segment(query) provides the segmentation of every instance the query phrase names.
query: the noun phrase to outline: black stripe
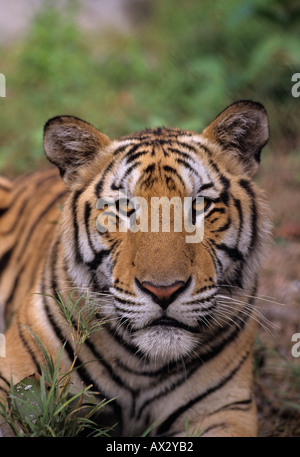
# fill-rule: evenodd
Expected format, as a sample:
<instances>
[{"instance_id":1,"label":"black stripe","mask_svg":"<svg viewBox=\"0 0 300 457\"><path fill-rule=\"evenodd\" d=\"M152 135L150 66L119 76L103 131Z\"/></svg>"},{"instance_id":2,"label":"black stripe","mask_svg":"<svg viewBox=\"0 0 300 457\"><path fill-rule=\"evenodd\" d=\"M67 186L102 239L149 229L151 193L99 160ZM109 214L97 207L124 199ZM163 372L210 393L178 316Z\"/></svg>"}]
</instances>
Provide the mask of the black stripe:
<instances>
[{"instance_id":1,"label":"black stripe","mask_svg":"<svg viewBox=\"0 0 300 457\"><path fill-rule=\"evenodd\" d=\"M187 143L184 141L177 138L177 140L176 142L179 146L187 149L196 155L199 154L199 148L203 149L206 152L210 155L212 154L211 152L203 143L193 142L193 145L191 142ZM189 132L183 132L184 135ZM193 136L191 135L186 135L189 136Z\"/></svg>"},{"instance_id":2,"label":"black stripe","mask_svg":"<svg viewBox=\"0 0 300 457\"><path fill-rule=\"evenodd\" d=\"M142 163L139 161L137 161L133 164L128 168L127 169L121 178L119 178L119 184L115 183L117 182L115 180L111 185L111 189L114 190L119 190L125 187L123 182L128 175L136 168Z\"/></svg>"},{"instance_id":3,"label":"black stripe","mask_svg":"<svg viewBox=\"0 0 300 457\"><path fill-rule=\"evenodd\" d=\"M212 151L205 145L203 143L193 142L194 145L195 143L195 147L190 143L186 143L180 140L177 140L177 142L180 146L185 147L196 154L196 155L199 154L199 148L203 149L208 155L209 156L213 155L212 154Z\"/></svg>"},{"instance_id":4,"label":"black stripe","mask_svg":"<svg viewBox=\"0 0 300 457\"><path fill-rule=\"evenodd\" d=\"M93 260L89 262L83 262L92 270L96 270L100 265L105 257L109 256L111 252L111 250L105 250L104 248L104 250L97 252Z\"/></svg>"},{"instance_id":5,"label":"black stripe","mask_svg":"<svg viewBox=\"0 0 300 457\"><path fill-rule=\"evenodd\" d=\"M208 414L208 416L211 416L220 412L221 411L230 409L229 410L247 411L251 408L252 400L250 397L249 399L243 400L238 401L227 404L216 410Z\"/></svg>"},{"instance_id":6,"label":"black stripe","mask_svg":"<svg viewBox=\"0 0 300 457\"><path fill-rule=\"evenodd\" d=\"M129 343L122 337L118 331L118 330L117 326L113 327L112 325L108 325L106 328L110 335L122 348L127 350L127 352L128 352L134 356L139 358L145 361L149 361L149 358L139 350L139 348L133 344Z\"/></svg>"},{"instance_id":7,"label":"black stripe","mask_svg":"<svg viewBox=\"0 0 300 457\"><path fill-rule=\"evenodd\" d=\"M136 418L138 421L141 417L146 407L155 401L162 397L166 396L169 392L173 391L181 385L186 382L199 367L199 363L194 363L188 367L186 366L184 371L181 374L183 375L178 380L170 385L166 385L164 389L161 388L159 393L148 399L144 401L137 412ZM159 378L157 384L161 384L163 386L161 378ZM150 387L154 387L156 386L153 382ZM168 371L169 378L171 373ZM178 375L178 369L176 373Z\"/></svg>"},{"instance_id":8,"label":"black stripe","mask_svg":"<svg viewBox=\"0 0 300 457\"><path fill-rule=\"evenodd\" d=\"M77 203L79 198L83 191L83 189L80 189L75 192L73 197L72 206L73 225L74 235L74 244L75 258L77 263L82 263L83 261L79 248L79 229L77 221Z\"/></svg>"},{"instance_id":9,"label":"black stripe","mask_svg":"<svg viewBox=\"0 0 300 457\"><path fill-rule=\"evenodd\" d=\"M208 239L204 241L201 243L205 243L204 245L209 253L213 262L215 270L220 272L220 274L223 274L223 266L216 252L215 253L214 244L215 244L214 240L210 239Z\"/></svg>"},{"instance_id":10,"label":"black stripe","mask_svg":"<svg viewBox=\"0 0 300 457\"><path fill-rule=\"evenodd\" d=\"M136 168L140 165L141 165L141 162L139 161L137 161L129 167L126 171L124 175L122 177L120 181L120 182L124 183L123 182L128 175Z\"/></svg>"},{"instance_id":11,"label":"black stripe","mask_svg":"<svg viewBox=\"0 0 300 457\"><path fill-rule=\"evenodd\" d=\"M167 176L166 179L166 184L168 188L170 191L175 190L176 190L176 185L174 179L171 177Z\"/></svg>"},{"instance_id":12,"label":"black stripe","mask_svg":"<svg viewBox=\"0 0 300 457\"><path fill-rule=\"evenodd\" d=\"M217 428L223 427L224 428L228 427L229 424L228 424L224 422L220 423L214 424L204 429L204 430L200 435L196 435L199 437L206 436L204 435L211 431Z\"/></svg>"},{"instance_id":13,"label":"black stripe","mask_svg":"<svg viewBox=\"0 0 300 457\"><path fill-rule=\"evenodd\" d=\"M178 158L175 159L178 164L182 165L199 178L200 178L199 174L198 173L190 164L183 160Z\"/></svg>"},{"instance_id":14,"label":"black stripe","mask_svg":"<svg viewBox=\"0 0 300 457\"><path fill-rule=\"evenodd\" d=\"M249 197L251 201L251 230L252 228L250 246L250 251L252 250L256 242L257 238L257 211L256 207L255 194L252 188L251 187L250 182L244 179L241 179L239 183L241 187L245 190Z\"/></svg>"},{"instance_id":15,"label":"black stripe","mask_svg":"<svg viewBox=\"0 0 300 457\"><path fill-rule=\"evenodd\" d=\"M150 182L152 178L152 184L155 180L152 176L152 174L154 171L156 167L156 165L157 164L153 163L149 165L145 168L145 169L141 171L139 179L137 181L136 186L140 185L144 185L147 189L150 185ZM145 178L145 174L149 175ZM140 162L137 163L140 164ZM142 184L141 182L142 180Z\"/></svg>"},{"instance_id":16,"label":"black stripe","mask_svg":"<svg viewBox=\"0 0 300 457\"><path fill-rule=\"evenodd\" d=\"M131 143L129 143L123 144L119 146L113 151L114 157L113 161L115 160L115 156L116 156L125 152L125 150L126 152L126 155L130 153L135 151L140 145L139 141L138 143L129 144ZM126 151L128 149L129 148L131 148L130 151Z\"/></svg>"},{"instance_id":17,"label":"black stripe","mask_svg":"<svg viewBox=\"0 0 300 457\"><path fill-rule=\"evenodd\" d=\"M207 183L202 185L201 185L199 189L198 188L198 193L200 193L204 190L206 190L215 186L214 185L213 183Z\"/></svg>"},{"instance_id":18,"label":"black stripe","mask_svg":"<svg viewBox=\"0 0 300 457\"><path fill-rule=\"evenodd\" d=\"M10 389L10 383L5 379L7 378L4 378L0 373L0 380L3 381Z\"/></svg>"},{"instance_id":19,"label":"black stripe","mask_svg":"<svg viewBox=\"0 0 300 457\"><path fill-rule=\"evenodd\" d=\"M16 195L12 194L13 200L13 205L9 208L14 208L14 210L20 201L21 201L20 207L16 212L16 217L11 226L1 233L3 235L9 235L12 231L16 230L21 223L21 216L24 214L27 207L31 200L31 197L36 195L37 192L41 192L40 188L46 181L54 179L57 180L57 174L53 175L50 175L42 178L35 182L33 187L30 190L29 195L25 193L25 197L21 200L18 197L24 193L24 187L26 191L28 184L27 180L24 180L22 184L25 184L17 191ZM23 230L23 225L20 229Z\"/></svg>"},{"instance_id":20,"label":"black stripe","mask_svg":"<svg viewBox=\"0 0 300 457\"><path fill-rule=\"evenodd\" d=\"M220 171L218 166L217 165L214 161L215 160L210 159L209 162L209 163L215 171L219 176L222 182L222 178L224 177Z\"/></svg>"},{"instance_id":21,"label":"black stripe","mask_svg":"<svg viewBox=\"0 0 300 457\"><path fill-rule=\"evenodd\" d=\"M204 292L205 291L210 290L216 287L216 285L215 284L211 284L211 285L204 286L199 289L195 291L194 295L200 293ZM210 280L212 280L211 278Z\"/></svg>"},{"instance_id":22,"label":"black stripe","mask_svg":"<svg viewBox=\"0 0 300 457\"><path fill-rule=\"evenodd\" d=\"M122 379L115 373L112 367L105 359L104 355L97 350L94 345L91 341L87 339L85 343L85 344L89 349L95 357L98 363L103 366L106 370L111 379L118 385L126 389L132 394L134 395L135 393L134 389L133 389Z\"/></svg>"},{"instance_id":23,"label":"black stripe","mask_svg":"<svg viewBox=\"0 0 300 457\"><path fill-rule=\"evenodd\" d=\"M37 373L42 374L40 364L37 359L35 355L33 350L30 347L23 334L22 333L22 327L20 323L18 323L18 333L21 340L28 353L30 354L32 361L36 368Z\"/></svg>"},{"instance_id":24,"label":"black stripe","mask_svg":"<svg viewBox=\"0 0 300 457\"><path fill-rule=\"evenodd\" d=\"M136 297L134 296L137 296L133 293L127 290L115 285L114 288L119 291L128 295Z\"/></svg>"},{"instance_id":25,"label":"black stripe","mask_svg":"<svg viewBox=\"0 0 300 457\"><path fill-rule=\"evenodd\" d=\"M219 383L211 387L205 391L201 394L193 398L188 402L180 407L171 414L160 426L157 431L158 435L166 433L177 419L185 412L197 403L201 401L208 396L213 393L220 389L227 383L231 380L238 371L249 356L249 350L246 353L237 365L227 376L223 377Z\"/></svg>"},{"instance_id":26,"label":"black stripe","mask_svg":"<svg viewBox=\"0 0 300 457\"><path fill-rule=\"evenodd\" d=\"M213 208L206 217L206 219L210 218L214 213L218 213L223 214L225 213L225 209L223 208ZM212 220L214 221L209 221L212 223L216 221L214 220L218 220L216 219Z\"/></svg>"},{"instance_id":27,"label":"black stripe","mask_svg":"<svg viewBox=\"0 0 300 457\"><path fill-rule=\"evenodd\" d=\"M12 189L12 182L10 186L8 185L4 185L2 181L2 184L0 181L0 190L2 190L6 192L10 192Z\"/></svg>"},{"instance_id":28,"label":"black stripe","mask_svg":"<svg viewBox=\"0 0 300 457\"><path fill-rule=\"evenodd\" d=\"M16 277L15 276L14 282L9 295L5 301L5 311L6 319L8 319L10 312L9 310L10 306L9 306L11 302L12 302L19 283L21 277L25 269L26 265L23 265L19 271Z\"/></svg>"},{"instance_id":29,"label":"black stripe","mask_svg":"<svg viewBox=\"0 0 300 457\"><path fill-rule=\"evenodd\" d=\"M168 150L174 154L176 154L188 160L192 160L195 163L194 157L193 157L189 154L175 147L168 146ZM194 153L195 153L195 149L193 148L190 150ZM188 146L185 146L189 149L191 149L187 147Z\"/></svg>"},{"instance_id":30,"label":"black stripe","mask_svg":"<svg viewBox=\"0 0 300 457\"><path fill-rule=\"evenodd\" d=\"M238 212L239 218L239 228L237 238L236 247L238 247L238 245L240 238L243 226L244 221L243 218L243 212L240 200L236 198L233 199L234 203L234 204Z\"/></svg>"},{"instance_id":31,"label":"black stripe","mask_svg":"<svg viewBox=\"0 0 300 457\"><path fill-rule=\"evenodd\" d=\"M86 232L88 240L88 243L91 250L94 254L95 255L99 254L98 253L93 246L90 234L89 225L89 221L92 208L91 207L90 203L87 201L85 203L84 220Z\"/></svg>"},{"instance_id":32,"label":"black stripe","mask_svg":"<svg viewBox=\"0 0 300 457\"><path fill-rule=\"evenodd\" d=\"M121 152L124 152L127 148L128 149L121 160L123 161L126 156L126 159L134 155L138 150L138 149L149 152L143 148L144 143L141 143L140 141L129 144L127 144L125 148L123 148L121 147ZM115 152L114 153L115 155ZM119 152L118 153L119 155ZM123 151L122 150L123 149Z\"/></svg>"},{"instance_id":33,"label":"black stripe","mask_svg":"<svg viewBox=\"0 0 300 457\"><path fill-rule=\"evenodd\" d=\"M209 161L210 164L217 173L221 181L223 186L223 190L220 197L222 202L227 205L229 196L228 191L230 187L230 183L229 179L224 176L220 171L219 168L215 162L211 159Z\"/></svg>"},{"instance_id":34,"label":"black stripe","mask_svg":"<svg viewBox=\"0 0 300 457\"><path fill-rule=\"evenodd\" d=\"M137 303L133 301L128 300L120 298L115 295L114 294L114 299L120 303L123 304L132 305L139 306L138 303Z\"/></svg>"},{"instance_id":35,"label":"black stripe","mask_svg":"<svg viewBox=\"0 0 300 457\"><path fill-rule=\"evenodd\" d=\"M6 230L1 232L1 235L8 235L18 228L18 225L21 224L21 218L25 211L28 205L30 200L27 195L21 200L17 200L18 195L14 200L14 204L9 208L16 210L16 217L13 222L8 229L7 227ZM21 201L20 208L18 208L18 202ZM24 190L22 189L21 188L20 193Z\"/></svg>"},{"instance_id":36,"label":"black stripe","mask_svg":"<svg viewBox=\"0 0 300 457\"><path fill-rule=\"evenodd\" d=\"M126 162L128 164L134 161L138 158L144 155L150 154L148 150L140 150L142 151L138 151L132 154L128 153L127 155Z\"/></svg>"},{"instance_id":37,"label":"black stripe","mask_svg":"<svg viewBox=\"0 0 300 457\"><path fill-rule=\"evenodd\" d=\"M17 263L21 259L24 254L24 252L29 244L29 241L36 227L40 221L49 211L55 204L65 196L66 192L67 191L62 191L64 192L59 193L44 209L38 216L31 225L30 231L27 234L25 241L22 242L22 248L21 248L19 256L17 258Z\"/></svg>"},{"instance_id":38,"label":"black stripe","mask_svg":"<svg viewBox=\"0 0 300 457\"><path fill-rule=\"evenodd\" d=\"M185 184L182 178L176 169L170 166L166 165L164 166L163 167L164 171L168 172L176 176L179 180L183 186L184 188L185 186Z\"/></svg>"},{"instance_id":39,"label":"black stripe","mask_svg":"<svg viewBox=\"0 0 300 457\"><path fill-rule=\"evenodd\" d=\"M94 192L97 198L99 198L102 191L103 190L104 182L106 176L112 169L115 163L115 159L114 157L105 169L101 177L95 186Z\"/></svg>"},{"instance_id":40,"label":"black stripe","mask_svg":"<svg viewBox=\"0 0 300 457\"><path fill-rule=\"evenodd\" d=\"M237 261L245 261L243 254L236 248L232 248L222 243L220 244L215 243L216 248L221 250L225 252L232 260Z\"/></svg>"},{"instance_id":41,"label":"black stripe","mask_svg":"<svg viewBox=\"0 0 300 457\"><path fill-rule=\"evenodd\" d=\"M0 217L1 217L6 213L9 208L10 210L10 207L6 207L4 208L0 208Z\"/></svg>"},{"instance_id":42,"label":"black stripe","mask_svg":"<svg viewBox=\"0 0 300 457\"><path fill-rule=\"evenodd\" d=\"M136 150L140 145L139 141L138 143L126 143L119 146L113 151L114 158L113 159L111 162L112 163L115 161L117 156L124 153L127 155L131 153L132 152L136 151ZM126 150L129 149L129 151Z\"/></svg>"},{"instance_id":43,"label":"black stripe","mask_svg":"<svg viewBox=\"0 0 300 457\"><path fill-rule=\"evenodd\" d=\"M230 227L231 223L232 222L230 218L229 217L227 221L224 225L217 229L216 230L212 230L212 233L218 233L224 231L225 231Z\"/></svg>"},{"instance_id":44,"label":"black stripe","mask_svg":"<svg viewBox=\"0 0 300 457\"><path fill-rule=\"evenodd\" d=\"M161 150L163 151L164 157L169 157L170 155L168 151L166 150L165 145L161 144Z\"/></svg>"},{"instance_id":45,"label":"black stripe","mask_svg":"<svg viewBox=\"0 0 300 457\"><path fill-rule=\"evenodd\" d=\"M130 310L126 308L124 308L120 306L115 303L114 305L116 310L119 311L119 315L121 311L122 313L127 315L128 314L139 314L139 311L137 310ZM129 321L128 324L129 325L130 325Z\"/></svg>"},{"instance_id":46,"label":"black stripe","mask_svg":"<svg viewBox=\"0 0 300 457\"><path fill-rule=\"evenodd\" d=\"M153 163L149 165L141 172L144 173L152 173L155 169L156 165L157 164Z\"/></svg>"},{"instance_id":47,"label":"black stripe","mask_svg":"<svg viewBox=\"0 0 300 457\"><path fill-rule=\"evenodd\" d=\"M7 395L9 391L10 390L7 390L4 388L0 386L0 391L2 391ZM0 401L1 403L1 399L0 397Z\"/></svg>"},{"instance_id":48,"label":"black stripe","mask_svg":"<svg viewBox=\"0 0 300 457\"><path fill-rule=\"evenodd\" d=\"M221 180L223 185L223 190L220 197L222 202L225 204L228 204L229 196L230 181L223 175L220 175Z\"/></svg>"},{"instance_id":49,"label":"black stripe","mask_svg":"<svg viewBox=\"0 0 300 457\"><path fill-rule=\"evenodd\" d=\"M184 303L187 305L192 304L200 304L213 298L217 295L216 294L215 292L210 295L204 298L192 300ZM207 287L207 289L209 289L216 286L211 286L213 287ZM196 291L195 294L201 292L198 292L202 289L199 289L199 291Z\"/></svg>"},{"instance_id":50,"label":"black stripe","mask_svg":"<svg viewBox=\"0 0 300 457\"><path fill-rule=\"evenodd\" d=\"M0 275L7 266L11 257L13 250L13 248L11 248L4 253L0 259Z\"/></svg>"}]
</instances>

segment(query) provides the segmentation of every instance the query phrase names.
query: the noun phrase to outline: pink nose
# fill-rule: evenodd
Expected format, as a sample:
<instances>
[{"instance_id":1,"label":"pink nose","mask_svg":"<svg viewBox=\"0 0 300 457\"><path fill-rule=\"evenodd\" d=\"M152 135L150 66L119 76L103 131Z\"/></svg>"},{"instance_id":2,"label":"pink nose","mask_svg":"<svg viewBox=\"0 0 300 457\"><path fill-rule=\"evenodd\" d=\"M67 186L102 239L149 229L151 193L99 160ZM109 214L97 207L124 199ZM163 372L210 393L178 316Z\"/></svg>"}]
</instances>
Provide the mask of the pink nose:
<instances>
[{"instance_id":1,"label":"pink nose","mask_svg":"<svg viewBox=\"0 0 300 457\"><path fill-rule=\"evenodd\" d=\"M171 296L185 285L185 281L177 281L172 284L167 286L161 285L155 285L150 282L141 282L142 287L150 292L157 297L159 303L160 302L169 302Z\"/></svg>"}]
</instances>

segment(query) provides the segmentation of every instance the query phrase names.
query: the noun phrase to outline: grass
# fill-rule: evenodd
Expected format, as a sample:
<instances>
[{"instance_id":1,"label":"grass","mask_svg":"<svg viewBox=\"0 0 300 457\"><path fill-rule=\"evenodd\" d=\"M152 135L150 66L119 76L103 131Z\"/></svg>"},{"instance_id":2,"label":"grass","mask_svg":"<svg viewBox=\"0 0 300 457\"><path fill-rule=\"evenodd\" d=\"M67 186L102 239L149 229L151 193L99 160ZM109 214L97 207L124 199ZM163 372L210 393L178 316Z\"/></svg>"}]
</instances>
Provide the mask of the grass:
<instances>
[{"instance_id":1,"label":"grass","mask_svg":"<svg viewBox=\"0 0 300 457\"><path fill-rule=\"evenodd\" d=\"M15 384L11 378L11 387L8 397L8 404L0 403L0 417L10 428L13 435L19 437L25 436L30 437L66 437L79 436L83 433L93 436L109 436L110 428L99 428L94 420L101 409L106 407L111 400L107 401L103 400L99 402L97 398L97 392L93 391L91 385L76 391L71 381L71 376L76 370L75 363L86 339L90 337L93 332L100 331L104 322L94 317L98 309L81 295L75 299L76 291L72 291L66 304L58 292L55 299L70 331L74 349L74 355L70 370L66 373L60 373L60 363L64 348L64 344L55 362L52 356L47 351L39 338L28 329L43 354L45 363L40 368L42 374L35 374L24 379ZM83 301L87 301L85 306L81 306Z\"/></svg>"}]
</instances>

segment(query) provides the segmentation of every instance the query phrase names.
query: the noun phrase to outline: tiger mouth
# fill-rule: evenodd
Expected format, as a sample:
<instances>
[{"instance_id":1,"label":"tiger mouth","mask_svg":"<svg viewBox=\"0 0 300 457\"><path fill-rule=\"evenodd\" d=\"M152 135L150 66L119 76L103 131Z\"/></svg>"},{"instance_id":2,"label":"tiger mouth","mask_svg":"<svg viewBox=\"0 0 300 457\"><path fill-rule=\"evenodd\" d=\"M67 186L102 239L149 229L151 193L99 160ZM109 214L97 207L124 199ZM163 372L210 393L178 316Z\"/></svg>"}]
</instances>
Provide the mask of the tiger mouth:
<instances>
[{"instance_id":1,"label":"tiger mouth","mask_svg":"<svg viewBox=\"0 0 300 457\"><path fill-rule=\"evenodd\" d=\"M189 326L172 318L166 317L167 316L163 316L159 318L150 323L147 327L147 328L152 327L161 326L169 328L173 327L182 329L188 331L192 333L197 333L199 332L199 328Z\"/></svg>"}]
</instances>

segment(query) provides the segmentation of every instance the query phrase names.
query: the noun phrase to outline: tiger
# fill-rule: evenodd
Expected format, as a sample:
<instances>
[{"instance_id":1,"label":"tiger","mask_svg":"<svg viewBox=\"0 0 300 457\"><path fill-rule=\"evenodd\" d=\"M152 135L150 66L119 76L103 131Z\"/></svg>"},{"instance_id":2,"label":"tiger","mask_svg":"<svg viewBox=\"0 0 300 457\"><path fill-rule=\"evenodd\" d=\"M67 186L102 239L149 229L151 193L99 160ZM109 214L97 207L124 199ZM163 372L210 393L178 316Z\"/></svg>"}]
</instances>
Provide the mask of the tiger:
<instances>
[{"instance_id":1,"label":"tiger","mask_svg":"<svg viewBox=\"0 0 300 457\"><path fill-rule=\"evenodd\" d=\"M15 384L33 373L39 373L45 358L34 334L56 361L65 344L59 363L62 374L68 372L74 355L74 343L55 298L57 293L67 301L71 291L85 291L97 304L96 319L103 320L103 326L91 334L82 347L71 376L74 387L92 385L100 399L111 400L106 408L106 418L116 423L115 436L140 436L153 423L149 436L186 436L186 423L199 437L258 436L257 413L253 383L253 349L258 319L255 304L260 269L270 240L272 228L269 208L266 197L254 179L260 163L260 155L269 138L268 114L261 103L249 100L240 100L229 105L201 132L165 127L148 128L112 140L89 123L75 116L63 115L49 119L44 126L44 150L51 167L10 180L0 178L0 303L6 324L6 357L0 357L0 389L3 399L9 394L11 376ZM176 198L188 205L187 213L192 217L194 232L174 229L175 209L170 207L170 230L162 231L162 206L158 207L159 231L150 229L151 211L139 213L139 205L131 204L137 196L150 204L153 198ZM117 225L102 226L109 203L100 205L98 201L115 203L111 215ZM202 240L187 240L203 222ZM137 229L142 215L149 221L148 230ZM135 231L128 222L135 217ZM128 228L120 231L121 221ZM126 199L119 197L126 191Z\"/></svg>"}]
</instances>

